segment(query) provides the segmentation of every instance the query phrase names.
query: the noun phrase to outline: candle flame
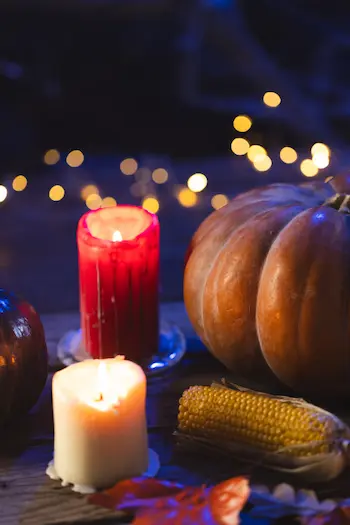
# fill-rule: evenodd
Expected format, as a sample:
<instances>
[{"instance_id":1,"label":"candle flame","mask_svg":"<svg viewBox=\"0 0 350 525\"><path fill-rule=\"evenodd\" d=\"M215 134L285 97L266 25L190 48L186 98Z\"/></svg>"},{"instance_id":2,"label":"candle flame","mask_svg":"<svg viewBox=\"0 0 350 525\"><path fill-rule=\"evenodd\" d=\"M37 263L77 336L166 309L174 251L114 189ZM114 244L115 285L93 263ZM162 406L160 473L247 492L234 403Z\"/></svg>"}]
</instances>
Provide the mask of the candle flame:
<instances>
[{"instance_id":1,"label":"candle flame","mask_svg":"<svg viewBox=\"0 0 350 525\"><path fill-rule=\"evenodd\" d=\"M108 382L108 375L107 368L106 364L102 361L99 362L97 373L97 393L98 391L97 401L102 401L105 399Z\"/></svg>"},{"instance_id":2,"label":"candle flame","mask_svg":"<svg viewBox=\"0 0 350 525\"><path fill-rule=\"evenodd\" d=\"M113 233L112 237L112 241L115 242L121 242L123 239L121 232L118 230L117 230Z\"/></svg>"},{"instance_id":3,"label":"candle flame","mask_svg":"<svg viewBox=\"0 0 350 525\"><path fill-rule=\"evenodd\" d=\"M96 388L94 397L87 403L91 406L100 411L105 412L111 409L117 410L122 400L126 398L128 393L130 380L128 374L121 376L116 384L113 378L113 365L110 369L104 360L100 360L97 366ZM115 361L124 361L124 356L117 356Z\"/></svg>"}]
</instances>

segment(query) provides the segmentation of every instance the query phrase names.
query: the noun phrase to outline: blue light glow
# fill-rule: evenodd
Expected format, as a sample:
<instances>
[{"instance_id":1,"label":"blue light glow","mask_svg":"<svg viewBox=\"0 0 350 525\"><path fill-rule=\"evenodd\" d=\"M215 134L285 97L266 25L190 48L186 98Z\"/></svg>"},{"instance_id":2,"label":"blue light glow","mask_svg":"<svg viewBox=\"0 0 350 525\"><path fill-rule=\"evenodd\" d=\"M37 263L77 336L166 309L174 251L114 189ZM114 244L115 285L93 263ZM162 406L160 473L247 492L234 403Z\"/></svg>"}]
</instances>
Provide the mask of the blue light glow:
<instances>
[{"instance_id":1,"label":"blue light glow","mask_svg":"<svg viewBox=\"0 0 350 525\"><path fill-rule=\"evenodd\" d=\"M160 368L164 367L164 363L162 362L155 362L151 364L150 367L151 369Z\"/></svg>"}]
</instances>

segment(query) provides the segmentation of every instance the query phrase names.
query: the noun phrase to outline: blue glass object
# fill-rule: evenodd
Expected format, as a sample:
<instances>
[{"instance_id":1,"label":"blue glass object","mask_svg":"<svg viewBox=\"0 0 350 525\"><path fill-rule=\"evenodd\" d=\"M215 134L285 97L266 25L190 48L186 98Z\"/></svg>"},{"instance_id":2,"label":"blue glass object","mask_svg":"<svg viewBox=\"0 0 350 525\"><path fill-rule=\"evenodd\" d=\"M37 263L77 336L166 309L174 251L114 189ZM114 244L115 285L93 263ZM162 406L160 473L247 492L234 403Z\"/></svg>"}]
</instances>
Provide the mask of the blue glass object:
<instances>
[{"instance_id":1,"label":"blue glass object","mask_svg":"<svg viewBox=\"0 0 350 525\"><path fill-rule=\"evenodd\" d=\"M153 376L162 373L175 366L182 358L186 351L186 340L182 332L176 325L161 320L160 324L159 343L157 352L151 358L141 364L147 376ZM87 354L82 343L81 330L75 330L66 333L58 343L58 358L65 366L87 359L91 359L90 355Z\"/></svg>"}]
</instances>

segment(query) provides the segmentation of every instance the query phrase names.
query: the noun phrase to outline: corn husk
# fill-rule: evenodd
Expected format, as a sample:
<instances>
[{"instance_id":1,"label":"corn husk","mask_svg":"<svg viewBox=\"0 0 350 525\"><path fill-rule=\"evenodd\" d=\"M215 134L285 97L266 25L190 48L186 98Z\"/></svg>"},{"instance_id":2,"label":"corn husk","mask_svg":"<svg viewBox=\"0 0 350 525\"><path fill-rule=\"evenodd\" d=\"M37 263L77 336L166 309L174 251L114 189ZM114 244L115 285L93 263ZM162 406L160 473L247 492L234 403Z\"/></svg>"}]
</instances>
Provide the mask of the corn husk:
<instances>
[{"instance_id":1,"label":"corn husk","mask_svg":"<svg viewBox=\"0 0 350 525\"><path fill-rule=\"evenodd\" d=\"M283 396L275 396L255 391L232 384L219 384L213 383L212 388L231 388L242 391L248 391L256 394L275 398L282 402L287 402L299 407L307 407L318 413L326 415L333 419L336 429L331 443L327 442L329 446L329 452L310 456L306 453L312 443L308 442L303 445L297 445L299 451L305 449L305 456L301 455L296 457L289 454L290 448L272 452L265 453L250 444L245 444L224 440L219 441L190 434L177 430L175 435L179 444L188 450L197 451L201 450L214 454L223 455L249 463L253 466L267 468L309 482L322 482L334 479L348 466L350 438L350 428L335 415L317 406L300 399Z\"/></svg>"}]
</instances>

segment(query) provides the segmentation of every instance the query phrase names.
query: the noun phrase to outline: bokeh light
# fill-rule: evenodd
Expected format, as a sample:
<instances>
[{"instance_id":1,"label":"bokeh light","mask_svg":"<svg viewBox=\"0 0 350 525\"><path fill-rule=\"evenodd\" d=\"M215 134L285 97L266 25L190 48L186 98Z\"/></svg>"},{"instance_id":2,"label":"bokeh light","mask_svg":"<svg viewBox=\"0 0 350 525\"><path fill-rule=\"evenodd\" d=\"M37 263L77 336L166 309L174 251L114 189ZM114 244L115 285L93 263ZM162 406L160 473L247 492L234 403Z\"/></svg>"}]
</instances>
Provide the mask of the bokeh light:
<instances>
[{"instance_id":1,"label":"bokeh light","mask_svg":"<svg viewBox=\"0 0 350 525\"><path fill-rule=\"evenodd\" d=\"M264 156L260 156L254 161L253 165L256 170L262 172L268 171L271 167L272 165L272 161L270 157L266 155Z\"/></svg>"},{"instance_id":2,"label":"bokeh light","mask_svg":"<svg viewBox=\"0 0 350 525\"><path fill-rule=\"evenodd\" d=\"M99 194L96 193L96 194L93 193L89 195L88 196L85 203L86 203L86 206L91 210L95 210L101 207L102 201L102 199Z\"/></svg>"},{"instance_id":3,"label":"bokeh light","mask_svg":"<svg viewBox=\"0 0 350 525\"><path fill-rule=\"evenodd\" d=\"M81 191L80 195L82 199L82 201L83 199L85 202L89 195L94 194L99 194L99 191L96 185L90 184L85 186L84 186Z\"/></svg>"},{"instance_id":4,"label":"bokeh light","mask_svg":"<svg viewBox=\"0 0 350 525\"><path fill-rule=\"evenodd\" d=\"M251 118L246 115L239 115L234 119L233 124L234 129L238 131L239 132L244 132L248 131L251 127L252 126L252 122Z\"/></svg>"},{"instance_id":5,"label":"bokeh light","mask_svg":"<svg viewBox=\"0 0 350 525\"><path fill-rule=\"evenodd\" d=\"M138 168L138 164L136 160L132 158L125 158L120 164L120 171L125 175L134 175Z\"/></svg>"},{"instance_id":6,"label":"bokeh light","mask_svg":"<svg viewBox=\"0 0 350 525\"><path fill-rule=\"evenodd\" d=\"M188 188L193 192L200 192L204 190L208 183L207 177L204 174L200 173L196 173L189 177L189 178L187 182Z\"/></svg>"},{"instance_id":7,"label":"bokeh light","mask_svg":"<svg viewBox=\"0 0 350 525\"><path fill-rule=\"evenodd\" d=\"M232 141L231 145L231 149L234 154L239 155L244 155L248 152L250 145L248 141L246 139L242 138L236 138Z\"/></svg>"},{"instance_id":8,"label":"bokeh light","mask_svg":"<svg viewBox=\"0 0 350 525\"><path fill-rule=\"evenodd\" d=\"M66 163L71 167L77 167L81 166L84 161L84 157L83 153L79 150L73 150L67 155L66 159Z\"/></svg>"},{"instance_id":9,"label":"bokeh light","mask_svg":"<svg viewBox=\"0 0 350 525\"><path fill-rule=\"evenodd\" d=\"M4 202L7 196L8 192L6 187L2 185L0 185L0 202Z\"/></svg>"},{"instance_id":10,"label":"bokeh light","mask_svg":"<svg viewBox=\"0 0 350 525\"><path fill-rule=\"evenodd\" d=\"M59 185L56 185L52 187L49 192L49 198L53 201L58 201L62 200L65 194L65 191L63 187Z\"/></svg>"},{"instance_id":11,"label":"bokeh light","mask_svg":"<svg viewBox=\"0 0 350 525\"><path fill-rule=\"evenodd\" d=\"M279 106L281 102L281 98L277 93L273 92L266 92L263 97L263 101L267 106L272 107L274 108Z\"/></svg>"},{"instance_id":12,"label":"bokeh light","mask_svg":"<svg viewBox=\"0 0 350 525\"><path fill-rule=\"evenodd\" d=\"M211 200L211 204L214 209L217 210L227 205L229 201L228 197L226 195L222 194L216 194L218 195L214 195Z\"/></svg>"},{"instance_id":13,"label":"bokeh light","mask_svg":"<svg viewBox=\"0 0 350 525\"><path fill-rule=\"evenodd\" d=\"M322 154L326 156L330 156L330 149L326 144L322 143L316 143L312 146L311 151L311 155L314 156L317 154Z\"/></svg>"},{"instance_id":14,"label":"bokeh light","mask_svg":"<svg viewBox=\"0 0 350 525\"><path fill-rule=\"evenodd\" d=\"M196 205L198 198L196 194L194 192L187 188L182 188L179 192L177 196L179 203L184 207L192 207Z\"/></svg>"},{"instance_id":15,"label":"bokeh light","mask_svg":"<svg viewBox=\"0 0 350 525\"><path fill-rule=\"evenodd\" d=\"M44 163L48 165L54 165L59 162L60 158L60 154L58 150L54 149L49 149L44 155Z\"/></svg>"},{"instance_id":16,"label":"bokeh light","mask_svg":"<svg viewBox=\"0 0 350 525\"><path fill-rule=\"evenodd\" d=\"M27 186L28 182L25 176L21 175L19 175L15 177L12 183L12 186L15 191L19 192L24 190Z\"/></svg>"},{"instance_id":17,"label":"bokeh light","mask_svg":"<svg viewBox=\"0 0 350 525\"><path fill-rule=\"evenodd\" d=\"M135 179L139 182L147 183L151 181L152 176L151 171L150 169L146 167L142 167L137 170L135 174Z\"/></svg>"},{"instance_id":18,"label":"bokeh light","mask_svg":"<svg viewBox=\"0 0 350 525\"><path fill-rule=\"evenodd\" d=\"M112 197L108 196L108 197L103 198L101 205L101 207L105 208L108 207L115 207L117 204L117 200Z\"/></svg>"},{"instance_id":19,"label":"bokeh light","mask_svg":"<svg viewBox=\"0 0 350 525\"><path fill-rule=\"evenodd\" d=\"M314 155L313 154L312 160L316 167L320 169L324 169L328 166L330 161L329 156L321 152Z\"/></svg>"},{"instance_id":20,"label":"bokeh light","mask_svg":"<svg viewBox=\"0 0 350 525\"><path fill-rule=\"evenodd\" d=\"M157 213L159 209L159 203L156 197L152 196L147 196L142 202L142 207L146 210L152 213Z\"/></svg>"},{"instance_id":21,"label":"bokeh light","mask_svg":"<svg viewBox=\"0 0 350 525\"><path fill-rule=\"evenodd\" d=\"M306 159L302 161L300 165L300 169L303 175L307 177L312 177L317 175L318 171L318 169L311 159Z\"/></svg>"},{"instance_id":22,"label":"bokeh light","mask_svg":"<svg viewBox=\"0 0 350 525\"><path fill-rule=\"evenodd\" d=\"M154 170L152 174L152 179L155 183L159 184L163 184L167 182L169 177L167 170L166 170L163 168L158 168Z\"/></svg>"},{"instance_id":23,"label":"bokeh light","mask_svg":"<svg viewBox=\"0 0 350 525\"><path fill-rule=\"evenodd\" d=\"M131 195L138 198L144 196L149 192L149 187L148 189L147 184L145 184L142 182L136 182L131 185L130 190Z\"/></svg>"},{"instance_id":24,"label":"bokeh light","mask_svg":"<svg viewBox=\"0 0 350 525\"><path fill-rule=\"evenodd\" d=\"M283 162L287 164L291 164L295 162L297 160L298 156L297 152L293 148L286 146L281 149L280 154L280 158Z\"/></svg>"},{"instance_id":25,"label":"bokeh light","mask_svg":"<svg viewBox=\"0 0 350 525\"><path fill-rule=\"evenodd\" d=\"M250 146L248 151L247 154L248 159L252 162L256 162L263 159L267 154L266 149L259 145L253 145L251 146Z\"/></svg>"}]
</instances>

